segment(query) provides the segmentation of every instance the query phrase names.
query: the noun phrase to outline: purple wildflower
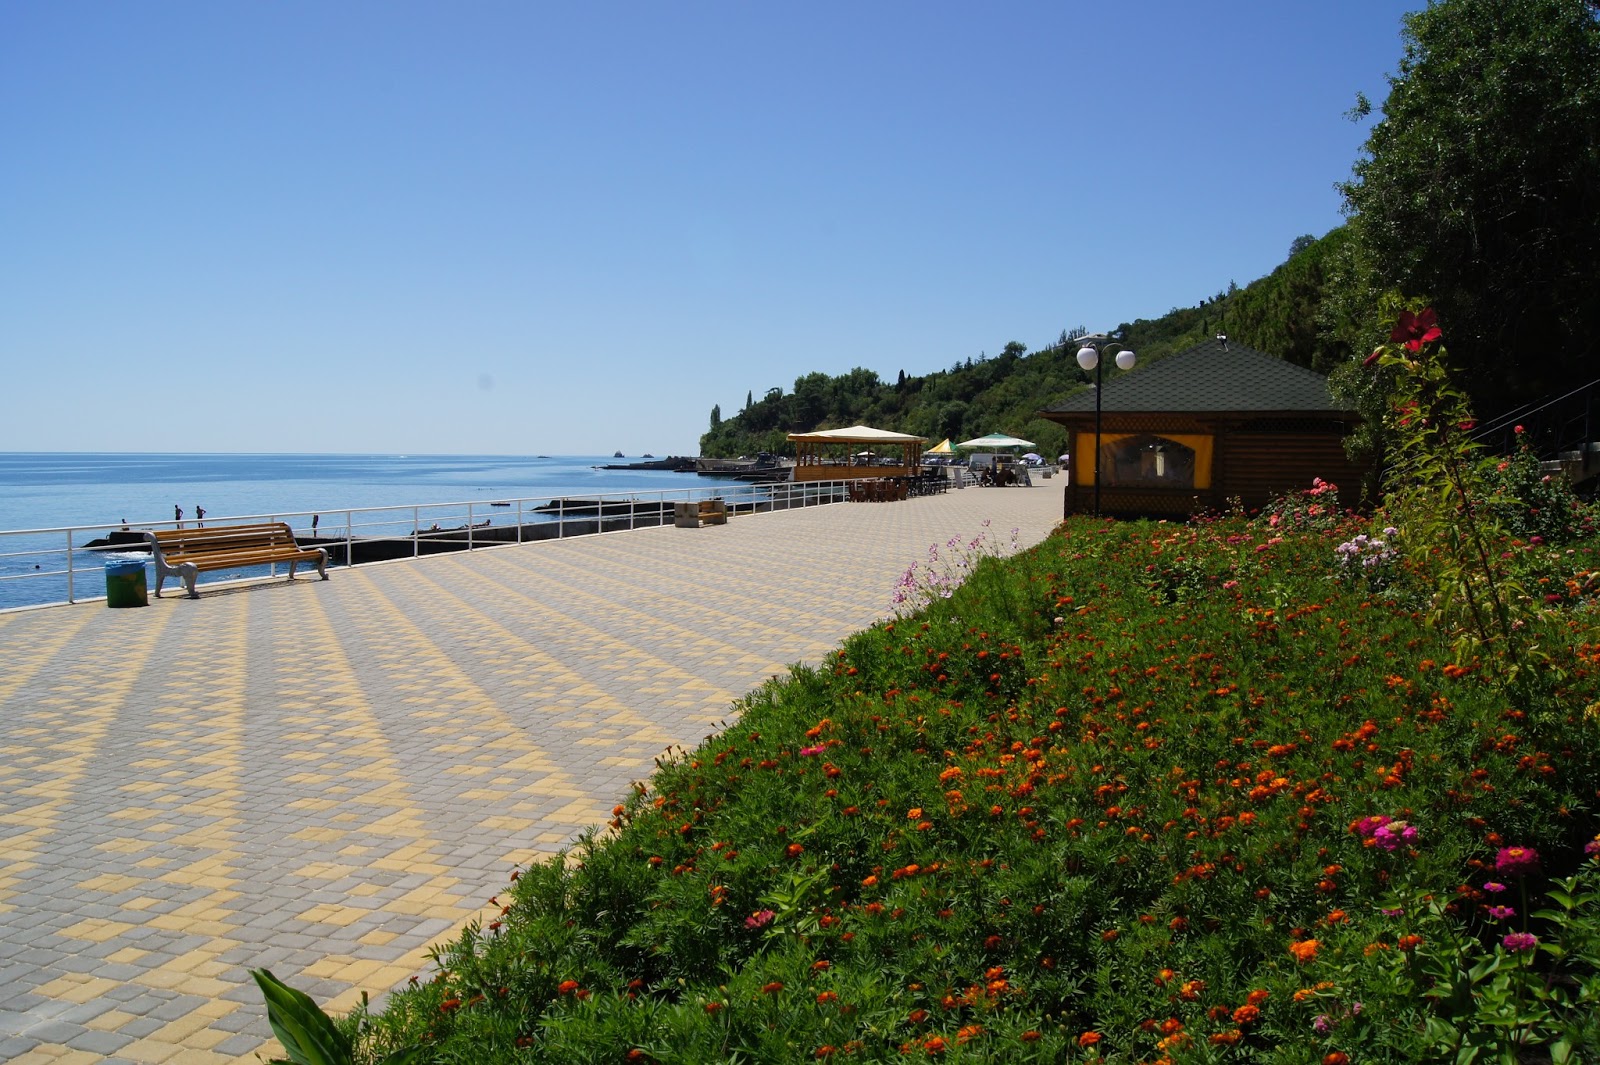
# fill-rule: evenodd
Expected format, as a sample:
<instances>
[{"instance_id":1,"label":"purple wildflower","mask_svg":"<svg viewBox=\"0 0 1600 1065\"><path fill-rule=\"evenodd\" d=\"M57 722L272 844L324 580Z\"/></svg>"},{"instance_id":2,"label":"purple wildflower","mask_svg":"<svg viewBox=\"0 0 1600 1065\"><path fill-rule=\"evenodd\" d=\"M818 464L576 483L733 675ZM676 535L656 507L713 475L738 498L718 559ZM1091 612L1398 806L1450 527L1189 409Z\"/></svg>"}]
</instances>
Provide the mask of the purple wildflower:
<instances>
[{"instance_id":1,"label":"purple wildflower","mask_svg":"<svg viewBox=\"0 0 1600 1065\"><path fill-rule=\"evenodd\" d=\"M754 930L762 928L771 923L775 917L775 912L769 909L764 909L754 913L745 920L746 927Z\"/></svg>"},{"instance_id":2,"label":"purple wildflower","mask_svg":"<svg viewBox=\"0 0 1600 1065\"><path fill-rule=\"evenodd\" d=\"M1505 892L1508 888L1505 884L1492 881L1484 883L1483 890L1491 894L1497 894Z\"/></svg>"},{"instance_id":3,"label":"purple wildflower","mask_svg":"<svg viewBox=\"0 0 1600 1065\"><path fill-rule=\"evenodd\" d=\"M1538 937L1530 933L1518 932L1507 934L1501 941L1507 951L1515 953L1534 950L1538 943Z\"/></svg>"},{"instance_id":4,"label":"purple wildflower","mask_svg":"<svg viewBox=\"0 0 1600 1065\"><path fill-rule=\"evenodd\" d=\"M1491 906L1487 911L1490 917L1496 920L1501 920L1508 919L1516 915L1516 911L1514 907L1508 906Z\"/></svg>"}]
</instances>

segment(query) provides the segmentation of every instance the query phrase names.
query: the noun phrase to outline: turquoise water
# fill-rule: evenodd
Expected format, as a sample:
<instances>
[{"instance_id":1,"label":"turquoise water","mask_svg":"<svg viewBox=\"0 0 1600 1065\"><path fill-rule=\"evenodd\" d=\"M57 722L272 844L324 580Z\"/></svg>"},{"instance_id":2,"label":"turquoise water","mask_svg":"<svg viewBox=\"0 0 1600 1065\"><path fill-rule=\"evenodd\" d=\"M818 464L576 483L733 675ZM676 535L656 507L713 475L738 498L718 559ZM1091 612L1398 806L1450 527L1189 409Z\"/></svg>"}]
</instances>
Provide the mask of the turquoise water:
<instances>
[{"instance_id":1,"label":"turquoise water","mask_svg":"<svg viewBox=\"0 0 1600 1065\"><path fill-rule=\"evenodd\" d=\"M236 516L289 516L297 531L307 531L310 513L318 513L323 536L341 532L350 509L471 502L471 507L435 507L418 514L417 525L450 528L469 523L513 524L516 508L490 508L492 500L624 493L650 499L656 492L719 487L731 495L751 491L739 483L661 471L602 471L591 467L616 460L601 456L510 457L506 456L0 453L0 530L129 524L134 527L172 521L177 506L191 522L197 506L205 508L208 522ZM63 536L1 538L0 561L0 608L66 600L66 579L30 576L66 567ZM389 518L367 512L348 516L361 535L399 535L411 531L411 512ZM75 597L104 594L99 558L75 555ZM106 534L103 530L76 535L76 545ZM16 554L40 548L52 550L45 556ZM524 521L537 520L525 510Z\"/></svg>"}]
</instances>

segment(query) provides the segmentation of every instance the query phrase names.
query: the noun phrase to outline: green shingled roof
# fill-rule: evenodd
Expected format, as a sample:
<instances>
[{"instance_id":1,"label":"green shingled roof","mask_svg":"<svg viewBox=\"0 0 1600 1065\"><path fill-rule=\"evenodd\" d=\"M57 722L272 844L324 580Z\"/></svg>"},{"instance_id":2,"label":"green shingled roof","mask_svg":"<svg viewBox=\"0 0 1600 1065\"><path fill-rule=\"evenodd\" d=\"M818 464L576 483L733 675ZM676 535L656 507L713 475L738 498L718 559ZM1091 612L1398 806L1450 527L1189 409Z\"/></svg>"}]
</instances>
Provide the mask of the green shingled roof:
<instances>
[{"instance_id":1,"label":"green shingled roof","mask_svg":"<svg viewBox=\"0 0 1600 1065\"><path fill-rule=\"evenodd\" d=\"M1174 412L1345 412L1348 408L1331 397L1325 376L1232 341L1210 340L1105 382L1102 409L1107 412L1145 413ZM1044 409L1041 414L1093 412L1096 405L1092 388Z\"/></svg>"}]
</instances>

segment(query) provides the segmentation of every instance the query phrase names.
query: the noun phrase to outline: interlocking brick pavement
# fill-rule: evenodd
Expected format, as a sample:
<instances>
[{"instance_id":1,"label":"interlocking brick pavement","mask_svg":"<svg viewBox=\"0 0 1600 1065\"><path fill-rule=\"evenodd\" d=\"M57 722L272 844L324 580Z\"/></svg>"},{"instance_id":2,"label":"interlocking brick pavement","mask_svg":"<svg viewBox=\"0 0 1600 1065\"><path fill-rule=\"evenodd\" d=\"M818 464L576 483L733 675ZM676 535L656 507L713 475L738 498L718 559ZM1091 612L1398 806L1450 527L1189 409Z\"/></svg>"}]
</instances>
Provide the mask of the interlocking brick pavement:
<instances>
[{"instance_id":1,"label":"interlocking brick pavement","mask_svg":"<svg viewBox=\"0 0 1600 1065\"><path fill-rule=\"evenodd\" d=\"M745 517L702 529L653 528L330 571L333 579L202 585L202 598L152 600L149 609L59 607L0 613L0 988L0 1061L211 1064L276 1052L248 967L266 966L335 1011L388 990L424 968L426 949L481 911L515 865L555 852L608 812L669 744L695 745L730 717L733 700L796 662L817 662L848 634L889 613L896 579L933 544L980 534L1029 546L1049 533L1061 511L1060 489L1045 482L1031 488L973 489L895 503L833 505Z\"/></svg>"}]
</instances>

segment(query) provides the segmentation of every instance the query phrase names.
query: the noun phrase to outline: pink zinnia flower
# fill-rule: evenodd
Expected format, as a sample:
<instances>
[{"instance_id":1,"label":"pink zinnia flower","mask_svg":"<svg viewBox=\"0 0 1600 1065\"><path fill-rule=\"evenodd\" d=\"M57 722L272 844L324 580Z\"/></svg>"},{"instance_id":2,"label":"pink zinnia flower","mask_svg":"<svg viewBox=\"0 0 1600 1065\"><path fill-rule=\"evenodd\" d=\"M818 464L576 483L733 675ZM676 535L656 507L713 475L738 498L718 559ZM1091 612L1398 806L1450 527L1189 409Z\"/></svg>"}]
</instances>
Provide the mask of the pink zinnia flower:
<instances>
[{"instance_id":1,"label":"pink zinnia flower","mask_svg":"<svg viewBox=\"0 0 1600 1065\"><path fill-rule=\"evenodd\" d=\"M1514 953L1534 950L1538 943L1538 939L1534 934L1522 932L1524 933L1508 933L1502 940L1503 946L1509 951Z\"/></svg>"},{"instance_id":2,"label":"pink zinnia flower","mask_svg":"<svg viewBox=\"0 0 1600 1065\"><path fill-rule=\"evenodd\" d=\"M1523 847L1504 847L1498 853L1495 865L1496 872L1510 876L1522 876L1537 872L1539 868L1539 857L1535 849Z\"/></svg>"},{"instance_id":3,"label":"pink zinnia flower","mask_svg":"<svg viewBox=\"0 0 1600 1065\"><path fill-rule=\"evenodd\" d=\"M764 909L754 913L745 920L746 927L752 929L759 929L771 923L775 917L774 911Z\"/></svg>"}]
</instances>

